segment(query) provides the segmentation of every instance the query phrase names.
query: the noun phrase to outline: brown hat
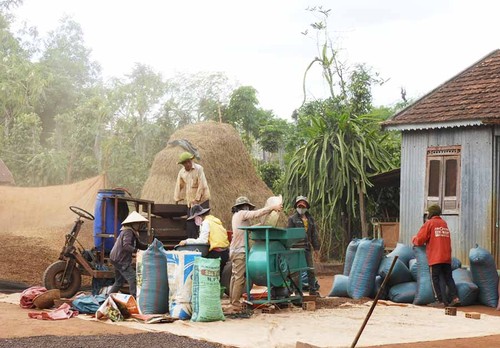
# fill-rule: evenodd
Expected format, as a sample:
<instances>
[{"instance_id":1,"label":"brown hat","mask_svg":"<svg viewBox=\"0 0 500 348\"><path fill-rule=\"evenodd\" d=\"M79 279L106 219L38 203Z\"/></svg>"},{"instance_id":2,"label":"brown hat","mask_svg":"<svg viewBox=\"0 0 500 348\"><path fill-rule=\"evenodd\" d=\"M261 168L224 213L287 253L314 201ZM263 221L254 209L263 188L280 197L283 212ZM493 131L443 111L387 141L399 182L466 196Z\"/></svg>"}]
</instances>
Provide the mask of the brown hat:
<instances>
[{"instance_id":1,"label":"brown hat","mask_svg":"<svg viewBox=\"0 0 500 348\"><path fill-rule=\"evenodd\" d=\"M200 216L205 214L209 212L210 210L210 208L204 208L200 205L195 205L191 208L190 213L190 215L187 219L187 220L191 220L195 218L196 216Z\"/></svg>"},{"instance_id":2,"label":"brown hat","mask_svg":"<svg viewBox=\"0 0 500 348\"><path fill-rule=\"evenodd\" d=\"M247 205L251 208L249 209L252 210L255 208L255 205L251 203L249 199L245 196L241 196L237 198L235 203L233 206L233 208L243 205Z\"/></svg>"}]
</instances>

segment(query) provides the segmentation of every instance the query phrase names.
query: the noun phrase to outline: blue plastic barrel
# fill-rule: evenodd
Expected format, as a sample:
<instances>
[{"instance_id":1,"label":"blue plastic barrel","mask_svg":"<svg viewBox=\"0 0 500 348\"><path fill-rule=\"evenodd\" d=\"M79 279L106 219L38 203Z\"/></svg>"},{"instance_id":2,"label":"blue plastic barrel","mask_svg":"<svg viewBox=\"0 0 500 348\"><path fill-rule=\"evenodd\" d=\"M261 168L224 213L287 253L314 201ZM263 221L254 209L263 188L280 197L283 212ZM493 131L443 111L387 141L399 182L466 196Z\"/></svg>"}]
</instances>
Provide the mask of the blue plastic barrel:
<instances>
[{"instance_id":1,"label":"blue plastic barrel","mask_svg":"<svg viewBox=\"0 0 500 348\"><path fill-rule=\"evenodd\" d=\"M104 241L104 248L105 252L110 252L115 242L115 237L103 238L98 234L109 234L113 235L116 229L118 237L121 227L121 223L128 215L128 207L125 201L119 201L117 218L115 222L115 199L111 198L113 196L125 197L125 191L114 189L106 189L98 191L95 207L94 216L95 216L94 225L94 242L96 250L101 250L102 244Z\"/></svg>"}]
</instances>

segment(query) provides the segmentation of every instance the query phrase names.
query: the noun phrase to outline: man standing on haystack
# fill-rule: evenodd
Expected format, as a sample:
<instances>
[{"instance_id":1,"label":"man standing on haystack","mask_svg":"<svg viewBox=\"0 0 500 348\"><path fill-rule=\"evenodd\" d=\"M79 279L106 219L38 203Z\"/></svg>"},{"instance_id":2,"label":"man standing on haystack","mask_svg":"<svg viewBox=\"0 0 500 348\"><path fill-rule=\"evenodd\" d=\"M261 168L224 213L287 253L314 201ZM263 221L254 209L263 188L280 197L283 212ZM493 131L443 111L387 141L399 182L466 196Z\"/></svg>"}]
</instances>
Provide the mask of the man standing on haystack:
<instances>
[{"instance_id":1,"label":"man standing on haystack","mask_svg":"<svg viewBox=\"0 0 500 348\"><path fill-rule=\"evenodd\" d=\"M189 152L183 152L179 157L178 163L184 167L179 170L174 192L174 199L177 205L181 201L185 200L188 208L187 216L191 216L191 208L195 205L200 205L205 209L209 208L210 193L204 170L202 166L193 162L195 156ZM190 220L186 221L187 238L198 238L199 232L199 227L194 222L194 220Z\"/></svg>"}]
</instances>

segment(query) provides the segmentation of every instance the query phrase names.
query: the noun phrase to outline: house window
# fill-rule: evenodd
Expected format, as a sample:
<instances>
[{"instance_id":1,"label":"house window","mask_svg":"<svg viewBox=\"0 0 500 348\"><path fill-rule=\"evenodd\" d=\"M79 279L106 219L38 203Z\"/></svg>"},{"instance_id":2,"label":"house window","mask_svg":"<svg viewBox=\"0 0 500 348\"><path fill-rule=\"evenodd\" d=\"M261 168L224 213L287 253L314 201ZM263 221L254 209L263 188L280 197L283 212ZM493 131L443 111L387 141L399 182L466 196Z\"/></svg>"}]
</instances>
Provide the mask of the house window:
<instances>
[{"instance_id":1,"label":"house window","mask_svg":"<svg viewBox=\"0 0 500 348\"><path fill-rule=\"evenodd\" d=\"M440 204L443 214L458 214L460 202L460 170L461 146L454 146L452 147L428 147L427 152L426 181L426 208L433 204Z\"/></svg>"}]
</instances>

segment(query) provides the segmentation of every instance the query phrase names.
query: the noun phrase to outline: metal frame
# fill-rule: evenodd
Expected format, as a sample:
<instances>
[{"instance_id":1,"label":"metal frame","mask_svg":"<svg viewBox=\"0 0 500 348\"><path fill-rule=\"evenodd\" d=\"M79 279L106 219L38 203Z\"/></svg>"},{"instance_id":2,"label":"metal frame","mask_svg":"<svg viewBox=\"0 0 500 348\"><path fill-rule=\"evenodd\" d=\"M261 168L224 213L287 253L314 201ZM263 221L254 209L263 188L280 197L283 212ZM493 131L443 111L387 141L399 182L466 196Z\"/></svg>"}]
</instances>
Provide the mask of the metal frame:
<instances>
[{"instance_id":1,"label":"metal frame","mask_svg":"<svg viewBox=\"0 0 500 348\"><path fill-rule=\"evenodd\" d=\"M305 249L297 248L283 250L276 252L270 252L269 247L270 237L270 233L273 230L280 231L284 231L284 229L276 228L269 226L253 226L251 227L240 227L240 229L244 230L245 236L245 259L246 283L247 299L254 304L281 303L299 300L301 303L303 298L302 289L302 281L300 273L299 273L297 286L300 290L298 295L288 297L281 299L271 299L271 271L270 267L271 255L301 253L305 260ZM251 296L251 289L253 284L249 273L248 260L250 250L249 249L249 237L253 230L262 230L265 229L266 266L266 275L267 299L259 300L253 300ZM292 269L289 270L290 273L299 272L309 269L307 267L306 268ZM282 273L278 271L272 273L276 274Z\"/></svg>"},{"instance_id":2,"label":"metal frame","mask_svg":"<svg viewBox=\"0 0 500 348\"><path fill-rule=\"evenodd\" d=\"M102 233L95 235L101 238L101 247L99 260L102 265L105 259L105 239L113 237L115 241L118 236L117 223L113 224L113 234L109 233L106 229L106 211L107 199L112 199L114 206L114 221L118 221L118 205L120 201L130 202L134 203L136 212L138 211L140 206L142 211L147 213L147 220L148 218L147 226L148 242L152 242L151 223L151 214L153 201L115 195L105 196L101 209ZM114 278L114 272L93 270L90 266L83 268L92 276L96 278ZM82 256L81 261L85 261ZM80 264L84 265L87 263L82 263Z\"/></svg>"}]
</instances>

